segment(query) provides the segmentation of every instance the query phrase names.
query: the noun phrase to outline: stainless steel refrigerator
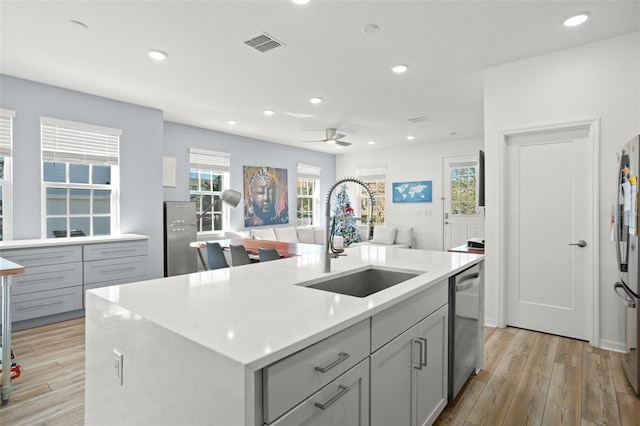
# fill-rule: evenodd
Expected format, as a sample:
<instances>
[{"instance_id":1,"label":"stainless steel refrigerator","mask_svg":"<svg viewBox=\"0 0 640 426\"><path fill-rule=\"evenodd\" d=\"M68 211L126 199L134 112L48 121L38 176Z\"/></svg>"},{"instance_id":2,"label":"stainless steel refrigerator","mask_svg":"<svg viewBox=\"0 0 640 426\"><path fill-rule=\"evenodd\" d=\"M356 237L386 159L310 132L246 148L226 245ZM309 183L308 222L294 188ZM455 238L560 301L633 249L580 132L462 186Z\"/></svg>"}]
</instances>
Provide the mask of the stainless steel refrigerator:
<instances>
[{"instance_id":1,"label":"stainless steel refrigerator","mask_svg":"<svg viewBox=\"0 0 640 426\"><path fill-rule=\"evenodd\" d=\"M196 249L191 247L189 243L197 241L197 218L195 202L189 201L164 201L164 251L165 255L164 270L164 276L171 276L190 273L197 272L197 262Z\"/></svg>"},{"instance_id":2,"label":"stainless steel refrigerator","mask_svg":"<svg viewBox=\"0 0 640 426\"><path fill-rule=\"evenodd\" d=\"M616 202L614 206L614 238L616 242L617 263L620 276L620 280L614 284L614 290L624 300L626 320L626 352L623 357L622 363L626 375L635 392L640 394L640 355L637 344L640 339L640 332L638 310L638 304L640 297L639 279L640 265L640 251L638 235L639 230L638 215L639 206L638 185L638 177L640 173L640 136L636 136L625 145L620 155L616 188Z\"/></svg>"}]
</instances>

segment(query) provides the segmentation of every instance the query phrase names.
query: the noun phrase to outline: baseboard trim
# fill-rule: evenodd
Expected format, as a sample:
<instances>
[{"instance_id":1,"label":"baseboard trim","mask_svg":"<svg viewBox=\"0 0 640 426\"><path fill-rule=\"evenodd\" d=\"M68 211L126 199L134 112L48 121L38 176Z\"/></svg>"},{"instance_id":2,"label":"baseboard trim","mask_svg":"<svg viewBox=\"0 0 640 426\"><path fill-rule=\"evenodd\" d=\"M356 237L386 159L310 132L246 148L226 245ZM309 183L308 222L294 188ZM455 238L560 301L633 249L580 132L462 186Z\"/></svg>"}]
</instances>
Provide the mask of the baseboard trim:
<instances>
[{"instance_id":1,"label":"baseboard trim","mask_svg":"<svg viewBox=\"0 0 640 426\"><path fill-rule=\"evenodd\" d=\"M623 353L627 353L626 342L616 341L615 341L607 339L600 339L600 349L603 349L615 352Z\"/></svg>"}]
</instances>

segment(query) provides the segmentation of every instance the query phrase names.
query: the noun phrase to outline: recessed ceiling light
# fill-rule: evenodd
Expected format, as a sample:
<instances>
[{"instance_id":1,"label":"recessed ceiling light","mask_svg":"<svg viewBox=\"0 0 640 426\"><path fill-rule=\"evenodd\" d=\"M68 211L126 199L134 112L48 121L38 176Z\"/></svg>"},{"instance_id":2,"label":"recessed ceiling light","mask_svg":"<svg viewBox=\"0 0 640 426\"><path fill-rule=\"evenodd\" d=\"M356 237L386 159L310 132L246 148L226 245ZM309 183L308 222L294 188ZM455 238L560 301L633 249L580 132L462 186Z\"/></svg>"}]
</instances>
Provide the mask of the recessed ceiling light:
<instances>
[{"instance_id":1,"label":"recessed ceiling light","mask_svg":"<svg viewBox=\"0 0 640 426\"><path fill-rule=\"evenodd\" d=\"M400 74L405 72L408 70L408 66L407 65L401 64L402 65L397 65L392 68L392 72Z\"/></svg>"},{"instance_id":2,"label":"recessed ceiling light","mask_svg":"<svg viewBox=\"0 0 640 426\"><path fill-rule=\"evenodd\" d=\"M564 26L568 27L572 27L577 26L585 22L589 19L590 15L590 12L581 12L577 14L572 16L564 21Z\"/></svg>"},{"instance_id":3,"label":"recessed ceiling light","mask_svg":"<svg viewBox=\"0 0 640 426\"><path fill-rule=\"evenodd\" d=\"M413 135L408 135L407 138L409 140L415 140L416 137Z\"/></svg>"},{"instance_id":4,"label":"recessed ceiling light","mask_svg":"<svg viewBox=\"0 0 640 426\"><path fill-rule=\"evenodd\" d=\"M369 139L368 144L372 145L376 143L374 140L370 140Z\"/></svg>"},{"instance_id":5,"label":"recessed ceiling light","mask_svg":"<svg viewBox=\"0 0 640 426\"><path fill-rule=\"evenodd\" d=\"M456 136L458 133L454 131L455 132L450 132L450 136Z\"/></svg>"},{"instance_id":6,"label":"recessed ceiling light","mask_svg":"<svg viewBox=\"0 0 640 426\"><path fill-rule=\"evenodd\" d=\"M299 5L303 5L309 3L310 0L290 0L294 3Z\"/></svg>"},{"instance_id":7,"label":"recessed ceiling light","mask_svg":"<svg viewBox=\"0 0 640 426\"><path fill-rule=\"evenodd\" d=\"M264 114L268 116L272 116L275 112L274 110L267 109L263 111Z\"/></svg>"},{"instance_id":8,"label":"recessed ceiling light","mask_svg":"<svg viewBox=\"0 0 640 426\"><path fill-rule=\"evenodd\" d=\"M322 102L322 98L318 97L315 97L310 99L310 102L314 104L318 104Z\"/></svg>"},{"instance_id":9,"label":"recessed ceiling light","mask_svg":"<svg viewBox=\"0 0 640 426\"><path fill-rule=\"evenodd\" d=\"M227 120L227 124L232 125L236 125L237 123L237 121L235 120Z\"/></svg>"},{"instance_id":10,"label":"recessed ceiling light","mask_svg":"<svg viewBox=\"0 0 640 426\"><path fill-rule=\"evenodd\" d=\"M150 58L154 59L155 60L160 61L164 60L168 56L167 53L159 50L149 50L148 54Z\"/></svg>"},{"instance_id":11,"label":"recessed ceiling light","mask_svg":"<svg viewBox=\"0 0 640 426\"><path fill-rule=\"evenodd\" d=\"M84 23L80 21L74 20L69 20L68 23L71 28L82 30L87 30L88 28L88 26Z\"/></svg>"},{"instance_id":12,"label":"recessed ceiling light","mask_svg":"<svg viewBox=\"0 0 640 426\"><path fill-rule=\"evenodd\" d=\"M379 29L379 27L377 25L373 24L367 24L361 27L361 32L365 34L372 34L378 31Z\"/></svg>"}]
</instances>

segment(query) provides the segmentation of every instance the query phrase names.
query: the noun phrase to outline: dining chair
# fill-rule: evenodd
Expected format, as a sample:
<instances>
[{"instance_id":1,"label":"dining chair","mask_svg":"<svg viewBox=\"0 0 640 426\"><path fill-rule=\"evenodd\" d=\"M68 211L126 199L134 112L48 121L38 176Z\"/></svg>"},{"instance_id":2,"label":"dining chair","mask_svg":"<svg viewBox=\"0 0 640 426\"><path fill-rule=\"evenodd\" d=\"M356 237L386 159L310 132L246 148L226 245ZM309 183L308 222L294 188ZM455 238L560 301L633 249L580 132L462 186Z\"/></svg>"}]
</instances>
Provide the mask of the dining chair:
<instances>
[{"instance_id":1,"label":"dining chair","mask_svg":"<svg viewBox=\"0 0 640 426\"><path fill-rule=\"evenodd\" d=\"M259 247L259 261L262 262L280 259L281 257L277 249L273 248L265 248Z\"/></svg>"},{"instance_id":2,"label":"dining chair","mask_svg":"<svg viewBox=\"0 0 640 426\"><path fill-rule=\"evenodd\" d=\"M230 244L231 256L231 260L232 266L238 266L252 263L249 257L245 247L242 245L236 245Z\"/></svg>"},{"instance_id":3,"label":"dining chair","mask_svg":"<svg viewBox=\"0 0 640 426\"><path fill-rule=\"evenodd\" d=\"M218 242L210 242L206 241L207 251L207 258L209 266L209 270L224 268L228 268L229 266L227 262L222 248Z\"/></svg>"}]
</instances>

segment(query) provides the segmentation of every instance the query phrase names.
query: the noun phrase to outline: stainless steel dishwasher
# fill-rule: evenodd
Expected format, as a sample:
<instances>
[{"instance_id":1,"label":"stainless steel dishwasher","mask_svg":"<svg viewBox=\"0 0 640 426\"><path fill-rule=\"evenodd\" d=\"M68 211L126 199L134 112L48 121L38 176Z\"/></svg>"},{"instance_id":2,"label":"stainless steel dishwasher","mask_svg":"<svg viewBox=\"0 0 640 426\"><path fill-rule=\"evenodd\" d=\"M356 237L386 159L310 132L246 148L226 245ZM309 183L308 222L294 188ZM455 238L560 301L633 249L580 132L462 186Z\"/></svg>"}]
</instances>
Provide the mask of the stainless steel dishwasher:
<instances>
[{"instance_id":1,"label":"stainless steel dishwasher","mask_svg":"<svg viewBox=\"0 0 640 426\"><path fill-rule=\"evenodd\" d=\"M479 345L483 345L484 308L483 284L483 261L451 277L449 283L449 326L448 345L449 349L448 372L448 393L449 400L453 400L463 386L470 375L476 373L482 365L482 361L479 357Z\"/></svg>"}]
</instances>

